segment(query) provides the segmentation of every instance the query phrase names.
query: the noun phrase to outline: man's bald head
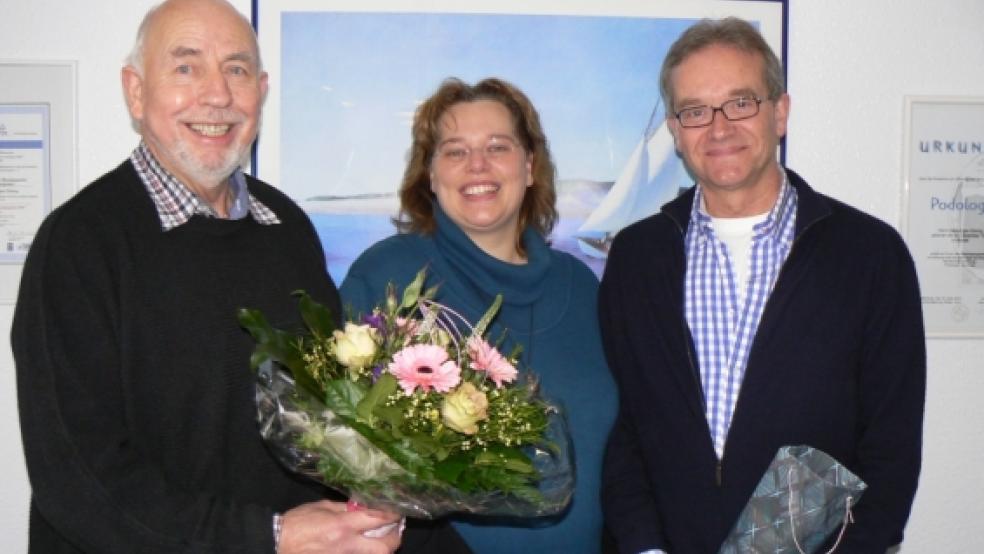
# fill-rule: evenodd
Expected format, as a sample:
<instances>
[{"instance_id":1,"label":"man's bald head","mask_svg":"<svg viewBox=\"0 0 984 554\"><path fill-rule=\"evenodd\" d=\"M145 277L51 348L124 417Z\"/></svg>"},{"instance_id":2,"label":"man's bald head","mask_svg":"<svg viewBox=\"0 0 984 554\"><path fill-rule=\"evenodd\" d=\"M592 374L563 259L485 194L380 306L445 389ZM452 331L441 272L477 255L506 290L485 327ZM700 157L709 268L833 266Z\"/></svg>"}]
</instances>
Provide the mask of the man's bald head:
<instances>
[{"instance_id":1,"label":"man's bald head","mask_svg":"<svg viewBox=\"0 0 984 554\"><path fill-rule=\"evenodd\" d=\"M149 31L157 30L160 16L165 16L183 8L191 6L198 8L204 8L206 4L212 4L211 8L225 10L242 22L243 26L253 35L254 49L258 66L262 71L262 62L256 41L255 34L249 21L226 0L166 0L147 11L139 27L135 42L126 59L126 64L136 69L142 75L145 63L144 56L144 49Z\"/></svg>"}]
</instances>

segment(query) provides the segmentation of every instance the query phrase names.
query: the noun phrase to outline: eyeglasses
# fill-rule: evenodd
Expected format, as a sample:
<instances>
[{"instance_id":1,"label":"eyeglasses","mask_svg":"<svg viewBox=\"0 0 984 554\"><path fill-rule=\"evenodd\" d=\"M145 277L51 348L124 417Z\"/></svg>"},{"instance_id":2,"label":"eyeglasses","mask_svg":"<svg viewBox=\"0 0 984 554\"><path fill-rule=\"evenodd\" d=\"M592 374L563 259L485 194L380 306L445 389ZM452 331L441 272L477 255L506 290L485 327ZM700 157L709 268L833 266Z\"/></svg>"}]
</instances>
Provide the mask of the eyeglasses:
<instances>
[{"instance_id":1,"label":"eyeglasses","mask_svg":"<svg viewBox=\"0 0 984 554\"><path fill-rule=\"evenodd\" d=\"M512 137L500 135L494 135L489 138L484 145L478 148L486 160L494 161L508 159L522 149ZM439 145L436 151L437 158L444 162L452 164L459 164L471 159L474 148L459 140L452 140Z\"/></svg>"},{"instance_id":2,"label":"eyeglasses","mask_svg":"<svg viewBox=\"0 0 984 554\"><path fill-rule=\"evenodd\" d=\"M713 121L715 113L720 111L728 121L738 121L754 117L759 111L759 106L764 100L754 97L739 97L724 102L718 107L713 107L706 105L688 107L678 111L675 115L682 127L693 128L709 126Z\"/></svg>"}]
</instances>

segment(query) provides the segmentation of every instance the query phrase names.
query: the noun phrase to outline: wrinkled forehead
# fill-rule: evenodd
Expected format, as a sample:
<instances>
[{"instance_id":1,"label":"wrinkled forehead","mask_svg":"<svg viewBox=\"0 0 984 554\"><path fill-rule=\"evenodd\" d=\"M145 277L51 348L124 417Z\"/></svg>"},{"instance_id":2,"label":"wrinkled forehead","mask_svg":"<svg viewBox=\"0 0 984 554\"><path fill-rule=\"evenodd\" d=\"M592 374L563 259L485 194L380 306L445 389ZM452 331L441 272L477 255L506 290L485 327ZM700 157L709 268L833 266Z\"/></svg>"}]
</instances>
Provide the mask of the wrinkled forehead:
<instances>
[{"instance_id":1,"label":"wrinkled forehead","mask_svg":"<svg viewBox=\"0 0 984 554\"><path fill-rule=\"evenodd\" d=\"M232 56L242 59L248 59L259 65L258 47L252 28L242 15L226 3L207 0L178 0L163 4L149 23L145 40L145 53L150 56L169 56L176 52L193 53L215 50L222 57Z\"/></svg>"},{"instance_id":2,"label":"wrinkled forehead","mask_svg":"<svg viewBox=\"0 0 984 554\"><path fill-rule=\"evenodd\" d=\"M679 102L685 97L697 92L710 92L734 94L742 94L753 92L760 95L767 92L765 77L765 62L760 53L744 50L732 45L715 43L693 51L681 60L669 73L669 87L675 102Z\"/></svg>"}]
</instances>

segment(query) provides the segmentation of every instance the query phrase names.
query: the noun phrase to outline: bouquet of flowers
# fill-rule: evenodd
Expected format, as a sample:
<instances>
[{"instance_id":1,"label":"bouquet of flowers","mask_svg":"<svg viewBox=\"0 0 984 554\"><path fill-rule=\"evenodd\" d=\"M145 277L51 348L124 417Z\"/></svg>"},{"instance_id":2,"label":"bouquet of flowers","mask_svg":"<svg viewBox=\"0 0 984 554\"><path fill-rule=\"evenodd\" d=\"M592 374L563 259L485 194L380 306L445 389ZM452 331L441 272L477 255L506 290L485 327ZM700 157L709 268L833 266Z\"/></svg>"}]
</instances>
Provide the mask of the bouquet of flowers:
<instances>
[{"instance_id":1,"label":"bouquet of flowers","mask_svg":"<svg viewBox=\"0 0 984 554\"><path fill-rule=\"evenodd\" d=\"M394 286L388 287L385 303L357 321L346 322L343 329L336 329L331 312L302 292L296 293L306 331L296 334L273 328L258 310L241 309L238 320L258 342L250 363L258 370L257 405L261 433L280 461L294 471L318 480L362 504L422 518L435 518L453 512L527 517L557 514L569 503L575 481L569 434L559 408L541 397L534 376L516 371L517 351L506 357L483 336L502 302L501 295L474 327L453 310L432 300L436 289L423 290L425 271L421 271L399 298Z\"/></svg>"}]
</instances>

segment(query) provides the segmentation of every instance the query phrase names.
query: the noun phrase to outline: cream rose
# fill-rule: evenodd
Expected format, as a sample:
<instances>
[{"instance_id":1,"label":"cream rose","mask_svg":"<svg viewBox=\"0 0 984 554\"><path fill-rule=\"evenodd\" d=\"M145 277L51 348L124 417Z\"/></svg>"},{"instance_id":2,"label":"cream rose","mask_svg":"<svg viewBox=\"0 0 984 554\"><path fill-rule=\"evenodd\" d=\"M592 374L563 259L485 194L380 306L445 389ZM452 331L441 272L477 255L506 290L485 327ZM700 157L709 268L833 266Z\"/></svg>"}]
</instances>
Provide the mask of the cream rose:
<instances>
[{"instance_id":1,"label":"cream rose","mask_svg":"<svg viewBox=\"0 0 984 554\"><path fill-rule=\"evenodd\" d=\"M488 401L485 394L477 389L473 384L466 382L444 398L441 407L441 411L444 424L456 431L469 435L477 433L478 429L477 423L487 418Z\"/></svg>"},{"instance_id":2,"label":"cream rose","mask_svg":"<svg viewBox=\"0 0 984 554\"><path fill-rule=\"evenodd\" d=\"M333 354L340 364L351 369L362 369L371 362L377 351L378 347L375 337L375 329L365 324L361 325L346 323L343 331L335 330L333 334L335 341L333 347Z\"/></svg>"}]
</instances>

